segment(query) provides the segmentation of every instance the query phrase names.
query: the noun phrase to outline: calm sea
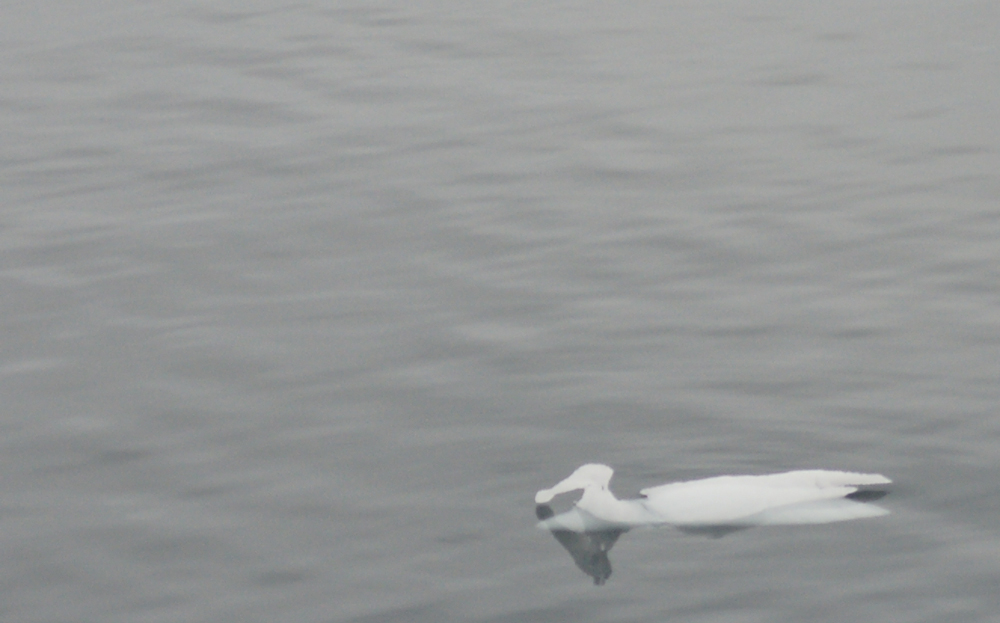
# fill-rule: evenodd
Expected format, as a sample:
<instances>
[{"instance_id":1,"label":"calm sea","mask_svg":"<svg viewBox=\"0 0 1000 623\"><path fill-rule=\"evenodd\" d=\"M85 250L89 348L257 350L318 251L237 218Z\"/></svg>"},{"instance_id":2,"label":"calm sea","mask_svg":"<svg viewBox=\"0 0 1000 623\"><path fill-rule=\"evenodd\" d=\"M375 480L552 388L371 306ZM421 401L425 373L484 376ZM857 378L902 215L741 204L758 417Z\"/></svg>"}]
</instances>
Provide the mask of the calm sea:
<instances>
[{"instance_id":1,"label":"calm sea","mask_svg":"<svg viewBox=\"0 0 1000 623\"><path fill-rule=\"evenodd\" d=\"M1000 4L986 1L564 1L350 0L329 2L57 0L4 6L0 37L0 620L27 623L210 622L214 623L671 622L1000 622ZM550 534L535 528L533 494L591 460L614 465L619 496L675 479L813 467L879 472L895 479L887 517L825 526L756 529L713 539L667 530L635 530L618 539L607 585L595 587Z\"/></svg>"}]
</instances>

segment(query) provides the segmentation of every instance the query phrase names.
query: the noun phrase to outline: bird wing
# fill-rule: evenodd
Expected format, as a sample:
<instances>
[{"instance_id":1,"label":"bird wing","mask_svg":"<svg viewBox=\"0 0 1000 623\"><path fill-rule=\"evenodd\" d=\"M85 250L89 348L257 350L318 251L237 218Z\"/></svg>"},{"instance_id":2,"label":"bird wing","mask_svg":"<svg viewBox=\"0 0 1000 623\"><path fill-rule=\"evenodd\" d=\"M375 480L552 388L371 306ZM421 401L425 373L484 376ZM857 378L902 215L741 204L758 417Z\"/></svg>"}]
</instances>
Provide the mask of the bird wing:
<instances>
[{"instance_id":1,"label":"bird wing","mask_svg":"<svg viewBox=\"0 0 1000 623\"><path fill-rule=\"evenodd\" d=\"M644 489L640 492L648 498L642 503L668 523L684 526L737 525L743 523L758 523L750 517L772 509L822 500L841 498L857 490L857 485L884 484L892 481L878 474L865 474L820 470L806 470L761 476L722 476L699 480L674 483Z\"/></svg>"}]
</instances>

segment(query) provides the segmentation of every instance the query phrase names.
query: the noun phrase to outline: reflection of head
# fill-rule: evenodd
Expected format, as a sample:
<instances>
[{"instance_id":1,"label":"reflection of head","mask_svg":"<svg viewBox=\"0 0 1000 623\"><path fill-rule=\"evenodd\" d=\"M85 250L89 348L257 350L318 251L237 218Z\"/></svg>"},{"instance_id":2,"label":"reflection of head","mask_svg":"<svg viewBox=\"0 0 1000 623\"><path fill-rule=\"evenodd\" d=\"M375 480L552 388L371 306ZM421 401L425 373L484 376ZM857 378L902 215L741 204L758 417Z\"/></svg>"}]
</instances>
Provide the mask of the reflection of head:
<instances>
[{"instance_id":1,"label":"reflection of head","mask_svg":"<svg viewBox=\"0 0 1000 623\"><path fill-rule=\"evenodd\" d=\"M575 532L568 530L556 529L551 531L556 540L569 552L578 568L593 578L595 585L603 585L611 575L612 571L608 553L622 533L628 530L619 529L583 532ZM541 504L536 507L536 515L541 521L551 517L555 514L549 505Z\"/></svg>"}]
</instances>

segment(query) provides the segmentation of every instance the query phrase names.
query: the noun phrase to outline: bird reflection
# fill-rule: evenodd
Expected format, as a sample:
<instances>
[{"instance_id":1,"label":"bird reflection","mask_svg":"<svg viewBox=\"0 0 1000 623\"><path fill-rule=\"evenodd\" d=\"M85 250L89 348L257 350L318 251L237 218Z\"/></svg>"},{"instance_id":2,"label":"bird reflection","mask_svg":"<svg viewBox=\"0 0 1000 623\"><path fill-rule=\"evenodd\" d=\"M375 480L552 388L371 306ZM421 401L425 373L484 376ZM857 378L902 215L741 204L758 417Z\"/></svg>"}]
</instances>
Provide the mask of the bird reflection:
<instances>
[{"instance_id":1,"label":"bird reflection","mask_svg":"<svg viewBox=\"0 0 1000 623\"><path fill-rule=\"evenodd\" d=\"M603 585L612 574L612 569L608 554L620 536L628 531L627 527L610 529L579 532L566 529L551 529L550 531L559 543L569 552L578 568L593 578L595 585ZM536 516L543 521L554 516L554 512L548 504L538 504L536 508Z\"/></svg>"}]
</instances>

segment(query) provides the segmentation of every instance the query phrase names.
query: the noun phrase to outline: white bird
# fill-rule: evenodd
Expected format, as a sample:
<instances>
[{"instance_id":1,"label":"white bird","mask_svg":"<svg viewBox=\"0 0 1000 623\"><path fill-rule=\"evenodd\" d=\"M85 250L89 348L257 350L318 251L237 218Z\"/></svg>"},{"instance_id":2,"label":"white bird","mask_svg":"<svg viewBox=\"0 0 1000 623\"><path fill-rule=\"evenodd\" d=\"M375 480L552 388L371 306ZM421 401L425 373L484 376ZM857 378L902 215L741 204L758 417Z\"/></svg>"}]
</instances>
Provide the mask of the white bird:
<instances>
[{"instance_id":1,"label":"white bird","mask_svg":"<svg viewBox=\"0 0 1000 623\"><path fill-rule=\"evenodd\" d=\"M858 492L859 486L889 484L891 480L882 475L822 470L807 470L756 476L749 475L723 476L666 484L640 490L641 499L618 500L608 487L613 471L608 465L586 463L552 488L539 490L535 496L536 504L545 505L559 494L582 489L584 493L572 510L545 519L538 524L540 528L578 532L624 529L640 526L671 525L686 531L707 533L719 536L733 530L760 525L817 524L886 515L889 510L847 497ZM885 492L872 492L868 497L861 494L853 497L875 499Z\"/></svg>"}]
</instances>

